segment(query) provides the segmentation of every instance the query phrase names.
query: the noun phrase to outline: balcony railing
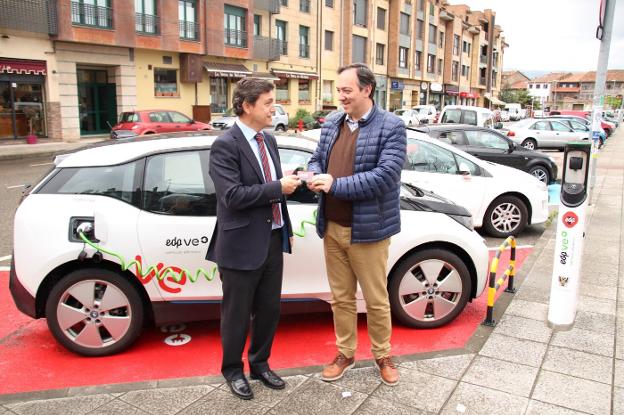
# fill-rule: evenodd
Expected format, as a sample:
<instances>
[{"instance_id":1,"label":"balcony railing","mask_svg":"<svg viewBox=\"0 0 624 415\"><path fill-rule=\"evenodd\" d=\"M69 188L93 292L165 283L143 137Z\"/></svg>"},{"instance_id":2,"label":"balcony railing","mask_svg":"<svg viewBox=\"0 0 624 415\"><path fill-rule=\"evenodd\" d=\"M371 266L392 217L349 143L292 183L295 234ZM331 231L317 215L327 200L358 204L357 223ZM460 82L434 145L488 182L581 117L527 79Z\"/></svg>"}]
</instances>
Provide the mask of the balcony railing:
<instances>
[{"instance_id":1,"label":"balcony railing","mask_svg":"<svg viewBox=\"0 0 624 415\"><path fill-rule=\"evenodd\" d=\"M199 37L199 24L193 21L185 21L181 20L179 23L179 35L181 39L193 40L197 40Z\"/></svg>"},{"instance_id":2,"label":"balcony railing","mask_svg":"<svg viewBox=\"0 0 624 415\"><path fill-rule=\"evenodd\" d=\"M155 15L146 14L142 13L136 13L136 29L135 29L137 33L154 34L159 34L160 30L160 18Z\"/></svg>"},{"instance_id":3,"label":"balcony railing","mask_svg":"<svg viewBox=\"0 0 624 415\"><path fill-rule=\"evenodd\" d=\"M487 64L487 59L488 59L487 55L481 55L480 58L480 63L485 64Z\"/></svg>"},{"instance_id":4,"label":"balcony railing","mask_svg":"<svg viewBox=\"0 0 624 415\"><path fill-rule=\"evenodd\" d=\"M58 31L56 0L41 0L35 1L13 0L4 0L2 3L2 10L0 13L0 28L7 29L12 29L37 33L57 35Z\"/></svg>"},{"instance_id":5,"label":"balcony railing","mask_svg":"<svg viewBox=\"0 0 624 415\"><path fill-rule=\"evenodd\" d=\"M224 42L226 46L230 46L242 48L248 48L248 32L244 31L225 29L224 32Z\"/></svg>"},{"instance_id":6,"label":"balcony railing","mask_svg":"<svg viewBox=\"0 0 624 415\"><path fill-rule=\"evenodd\" d=\"M73 24L91 26L102 28L112 28L112 8L99 6L71 1L71 16Z\"/></svg>"},{"instance_id":7,"label":"balcony railing","mask_svg":"<svg viewBox=\"0 0 624 415\"><path fill-rule=\"evenodd\" d=\"M272 14L279 14L281 10L281 4L280 0L254 0L254 7L259 10L267 11Z\"/></svg>"},{"instance_id":8,"label":"balcony railing","mask_svg":"<svg viewBox=\"0 0 624 415\"><path fill-rule=\"evenodd\" d=\"M309 58L310 54L309 53L310 46L307 44L300 44L299 47L299 57L304 58Z\"/></svg>"},{"instance_id":9,"label":"balcony railing","mask_svg":"<svg viewBox=\"0 0 624 415\"><path fill-rule=\"evenodd\" d=\"M253 43L253 59L261 60L266 61L272 61L279 60L280 58L279 41L276 39L272 39L267 37L261 36L254 36Z\"/></svg>"},{"instance_id":10,"label":"balcony railing","mask_svg":"<svg viewBox=\"0 0 624 415\"><path fill-rule=\"evenodd\" d=\"M278 40L278 48L280 55L287 55L288 53L288 42L282 40Z\"/></svg>"},{"instance_id":11,"label":"balcony railing","mask_svg":"<svg viewBox=\"0 0 624 415\"><path fill-rule=\"evenodd\" d=\"M486 77L479 77L479 84L482 85L486 85Z\"/></svg>"}]
</instances>

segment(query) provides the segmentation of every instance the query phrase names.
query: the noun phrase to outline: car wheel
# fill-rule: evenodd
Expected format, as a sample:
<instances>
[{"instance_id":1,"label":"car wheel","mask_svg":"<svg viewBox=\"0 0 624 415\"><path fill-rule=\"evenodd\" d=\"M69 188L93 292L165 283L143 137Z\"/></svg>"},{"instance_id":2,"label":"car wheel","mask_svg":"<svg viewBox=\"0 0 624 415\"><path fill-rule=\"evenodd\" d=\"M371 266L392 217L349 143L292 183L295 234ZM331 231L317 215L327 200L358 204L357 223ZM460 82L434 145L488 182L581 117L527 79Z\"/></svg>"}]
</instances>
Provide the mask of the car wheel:
<instances>
[{"instance_id":1,"label":"car wheel","mask_svg":"<svg viewBox=\"0 0 624 415\"><path fill-rule=\"evenodd\" d=\"M416 328L433 328L441 326L450 322L464 309L472 290L472 283L468 269L462 260L452 252L441 249L426 249L412 254L402 261L392 275L388 286L390 303L394 317L405 325Z\"/></svg>"},{"instance_id":2,"label":"car wheel","mask_svg":"<svg viewBox=\"0 0 624 415\"><path fill-rule=\"evenodd\" d=\"M526 148L527 149L533 150L537 149L537 141L531 138L526 138L522 143L522 147Z\"/></svg>"},{"instance_id":3,"label":"car wheel","mask_svg":"<svg viewBox=\"0 0 624 415\"><path fill-rule=\"evenodd\" d=\"M540 165L532 167L529 171L529 174L533 175L535 177L542 182L546 184L550 183L550 175L547 168L543 166Z\"/></svg>"},{"instance_id":4,"label":"car wheel","mask_svg":"<svg viewBox=\"0 0 624 415\"><path fill-rule=\"evenodd\" d=\"M285 132L286 130L285 126L281 124L275 127L275 131L280 132Z\"/></svg>"},{"instance_id":5,"label":"car wheel","mask_svg":"<svg viewBox=\"0 0 624 415\"><path fill-rule=\"evenodd\" d=\"M487 233L494 237L505 238L509 236L519 234L525 227L528 221L528 209L522 200L514 196L509 195L507 196L502 196L494 200L488 208L485 214L484 223L484 227Z\"/></svg>"},{"instance_id":6,"label":"car wheel","mask_svg":"<svg viewBox=\"0 0 624 415\"><path fill-rule=\"evenodd\" d=\"M60 280L51 291L46 303L46 314L48 326L57 341L71 351L86 356L102 356L117 353L130 346L140 334L143 324L144 309L141 299L137 291L127 279L115 272L97 268L87 268L71 272Z\"/></svg>"}]
</instances>

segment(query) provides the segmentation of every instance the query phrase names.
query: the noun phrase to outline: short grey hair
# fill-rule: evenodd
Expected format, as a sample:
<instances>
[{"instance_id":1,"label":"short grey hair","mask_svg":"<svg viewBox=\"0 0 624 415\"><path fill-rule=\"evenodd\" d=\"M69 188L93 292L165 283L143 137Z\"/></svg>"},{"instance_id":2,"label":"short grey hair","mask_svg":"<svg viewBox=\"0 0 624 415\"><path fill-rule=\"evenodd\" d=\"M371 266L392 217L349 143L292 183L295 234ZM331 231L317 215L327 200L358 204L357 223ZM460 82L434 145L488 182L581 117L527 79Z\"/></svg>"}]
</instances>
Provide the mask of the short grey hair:
<instances>
[{"instance_id":1,"label":"short grey hair","mask_svg":"<svg viewBox=\"0 0 624 415\"><path fill-rule=\"evenodd\" d=\"M358 83L360 90L370 85L371 87L371 91L369 95L369 98L373 99L376 88L376 79L374 74L370 68L366 64L362 63L354 63L347 65L343 66L338 69L338 74L350 69L356 69L356 73L358 78Z\"/></svg>"},{"instance_id":2,"label":"short grey hair","mask_svg":"<svg viewBox=\"0 0 624 415\"><path fill-rule=\"evenodd\" d=\"M243 106L244 101L254 106L260 95L271 91L275 88L273 83L271 81L264 79L252 77L248 77L242 79L237 82L233 95L233 111L238 117L244 113Z\"/></svg>"}]
</instances>

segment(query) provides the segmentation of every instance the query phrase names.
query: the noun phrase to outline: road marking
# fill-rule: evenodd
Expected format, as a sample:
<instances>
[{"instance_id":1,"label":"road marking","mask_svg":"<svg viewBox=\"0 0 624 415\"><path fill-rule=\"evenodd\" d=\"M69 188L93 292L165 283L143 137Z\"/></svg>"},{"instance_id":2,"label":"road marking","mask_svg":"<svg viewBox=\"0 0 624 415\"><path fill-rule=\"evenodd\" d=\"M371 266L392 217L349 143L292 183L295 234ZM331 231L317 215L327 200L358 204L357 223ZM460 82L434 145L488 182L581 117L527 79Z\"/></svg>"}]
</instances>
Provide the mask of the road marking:
<instances>
[{"instance_id":1,"label":"road marking","mask_svg":"<svg viewBox=\"0 0 624 415\"><path fill-rule=\"evenodd\" d=\"M30 167L34 167L50 165L55 164L52 162L47 162L49 163L32 164L31 163Z\"/></svg>"},{"instance_id":2,"label":"road marking","mask_svg":"<svg viewBox=\"0 0 624 415\"><path fill-rule=\"evenodd\" d=\"M518 249L530 249L534 247L533 245L519 245L515 248ZM488 247L488 250L491 251L496 251L500 248L498 246L496 247ZM509 250L510 248L511 247L507 247L506 250Z\"/></svg>"},{"instance_id":3,"label":"road marking","mask_svg":"<svg viewBox=\"0 0 624 415\"><path fill-rule=\"evenodd\" d=\"M7 185L7 189L12 189L17 188L24 187L27 185L23 184L18 185L8 186Z\"/></svg>"},{"instance_id":4,"label":"road marking","mask_svg":"<svg viewBox=\"0 0 624 415\"><path fill-rule=\"evenodd\" d=\"M3 262L11 259L12 257L12 255L10 255L6 256L0 257L0 262Z\"/></svg>"}]
</instances>

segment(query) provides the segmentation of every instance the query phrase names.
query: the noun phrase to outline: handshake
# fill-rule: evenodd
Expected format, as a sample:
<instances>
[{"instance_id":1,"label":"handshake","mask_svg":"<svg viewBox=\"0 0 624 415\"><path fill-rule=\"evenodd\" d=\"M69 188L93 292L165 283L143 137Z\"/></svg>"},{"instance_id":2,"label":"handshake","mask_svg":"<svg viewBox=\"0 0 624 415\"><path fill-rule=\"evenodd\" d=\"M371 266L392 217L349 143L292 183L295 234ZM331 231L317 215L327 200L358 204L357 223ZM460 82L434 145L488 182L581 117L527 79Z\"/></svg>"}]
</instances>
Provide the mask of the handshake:
<instances>
[{"instance_id":1,"label":"handshake","mask_svg":"<svg viewBox=\"0 0 624 415\"><path fill-rule=\"evenodd\" d=\"M316 192L324 191L325 193L329 192L333 182L333 177L329 174L319 174L308 171L296 171L296 174L284 176L280 181L282 186L282 193L287 195L291 194L301 185L306 185L309 190Z\"/></svg>"}]
</instances>

